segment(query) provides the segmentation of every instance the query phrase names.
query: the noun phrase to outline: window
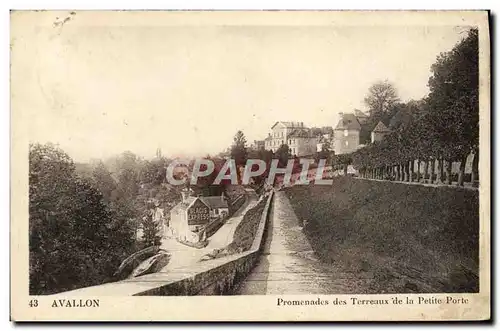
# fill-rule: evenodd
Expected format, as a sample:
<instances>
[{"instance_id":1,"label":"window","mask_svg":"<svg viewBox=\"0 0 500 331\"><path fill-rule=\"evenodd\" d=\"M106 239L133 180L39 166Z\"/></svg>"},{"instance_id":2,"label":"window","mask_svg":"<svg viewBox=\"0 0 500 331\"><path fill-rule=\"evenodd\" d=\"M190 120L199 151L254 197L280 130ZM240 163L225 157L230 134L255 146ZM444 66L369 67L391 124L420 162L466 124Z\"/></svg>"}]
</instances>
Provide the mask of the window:
<instances>
[{"instance_id":1,"label":"window","mask_svg":"<svg viewBox=\"0 0 500 331\"><path fill-rule=\"evenodd\" d=\"M344 130L344 136L347 137L348 135L348 130L346 130L348 129Z\"/></svg>"},{"instance_id":2,"label":"window","mask_svg":"<svg viewBox=\"0 0 500 331\"><path fill-rule=\"evenodd\" d=\"M345 146L348 146L348 141L345 141Z\"/></svg>"}]
</instances>

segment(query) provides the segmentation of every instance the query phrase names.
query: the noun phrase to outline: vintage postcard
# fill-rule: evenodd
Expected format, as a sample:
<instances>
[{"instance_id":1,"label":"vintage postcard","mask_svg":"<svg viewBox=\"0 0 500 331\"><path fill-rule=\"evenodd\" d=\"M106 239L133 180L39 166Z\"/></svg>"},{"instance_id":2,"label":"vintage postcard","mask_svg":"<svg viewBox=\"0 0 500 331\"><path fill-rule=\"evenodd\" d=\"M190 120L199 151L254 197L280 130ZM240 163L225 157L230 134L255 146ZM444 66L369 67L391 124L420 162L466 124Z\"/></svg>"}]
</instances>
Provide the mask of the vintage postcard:
<instances>
[{"instance_id":1,"label":"vintage postcard","mask_svg":"<svg viewBox=\"0 0 500 331\"><path fill-rule=\"evenodd\" d=\"M490 56L489 12L479 11L11 11L11 318L16 321L437 321L490 319Z\"/></svg>"}]
</instances>

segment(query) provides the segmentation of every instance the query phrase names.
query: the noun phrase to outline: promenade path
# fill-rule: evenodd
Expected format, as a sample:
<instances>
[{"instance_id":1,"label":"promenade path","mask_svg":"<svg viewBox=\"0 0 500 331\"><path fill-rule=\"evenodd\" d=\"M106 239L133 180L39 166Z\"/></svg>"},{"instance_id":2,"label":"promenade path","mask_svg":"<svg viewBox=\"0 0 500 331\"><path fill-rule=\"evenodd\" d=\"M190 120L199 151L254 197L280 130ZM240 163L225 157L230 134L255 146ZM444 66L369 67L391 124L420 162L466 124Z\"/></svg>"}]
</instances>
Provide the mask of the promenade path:
<instances>
[{"instance_id":1,"label":"promenade path","mask_svg":"<svg viewBox=\"0 0 500 331\"><path fill-rule=\"evenodd\" d=\"M284 192L277 190L272 207L266 243L260 261L248 277L237 287L233 293L238 295L293 294L321 294L344 293L354 293L356 285L351 282L352 275L345 273L330 265L325 265L317 260L311 247L293 210L289 200Z\"/></svg>"}]
</instances>

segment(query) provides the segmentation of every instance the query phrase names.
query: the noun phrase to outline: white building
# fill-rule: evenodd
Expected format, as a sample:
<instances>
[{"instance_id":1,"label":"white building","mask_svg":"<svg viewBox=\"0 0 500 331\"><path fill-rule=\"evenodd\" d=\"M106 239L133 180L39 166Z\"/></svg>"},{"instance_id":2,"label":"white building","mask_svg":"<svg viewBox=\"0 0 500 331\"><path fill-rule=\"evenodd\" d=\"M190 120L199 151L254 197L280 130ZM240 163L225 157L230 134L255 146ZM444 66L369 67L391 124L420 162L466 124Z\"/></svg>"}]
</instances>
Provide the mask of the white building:
<instances>
[{"instance_id":1,"label":"white building","mask_svg":"<svg viewBox=\"0 0 500 331\"><path fill-rule=\"evenodd\" d=\"M291 155L301 156L313 154L316 150L317 138L312 136L310 129L304 126L303 122L277 121L271 128L271 132L265 140L265 149L275 152L283 145L285 144L289 146Z\"/></svg>"}]
</instances>

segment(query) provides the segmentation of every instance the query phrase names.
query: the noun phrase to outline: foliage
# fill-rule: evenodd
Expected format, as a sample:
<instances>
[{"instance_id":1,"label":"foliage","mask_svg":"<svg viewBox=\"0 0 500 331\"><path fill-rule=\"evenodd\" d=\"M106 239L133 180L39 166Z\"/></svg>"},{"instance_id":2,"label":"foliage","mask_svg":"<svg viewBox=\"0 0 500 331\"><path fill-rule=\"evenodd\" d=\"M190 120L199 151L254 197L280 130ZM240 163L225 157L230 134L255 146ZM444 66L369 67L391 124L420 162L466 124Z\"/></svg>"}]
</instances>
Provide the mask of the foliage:
<instances>
[{"instance_id":1,"label":"foliage","mask_svg":"<svg viewBox=\"0 0 500 331\"><path fill-rule=\"evenodd\" d=\"M233 139L233 144L231 148L231 157L234 159L237 166L245 165L247 160L247 156L246 139L243 132L238 130Z\"/></svg>"},{"instance_id":2,"label":"foliage","mask_svg":"<svg viewBox=\"0 0 500 331\"><path fill-rule=\"evenodd\" d=\"M321 151L317 152L316 153L315 158L315 162L318 163L320 159L324 159L326 160L326 164L330 164L331 163L334 156L334 152L331 150L331 146L330 141L326 139L327 140L322 141Z\"/></svg>"},{"instance_id":3,"label":"foliage","mask_svg":"<svg viewBox=\"0 0 500 331\"><path fill-rule=\"evenodd\" d=\"M274 158L279 160L278 164L280 168L281 167L286 167L288 160L291 156L290 153L290 149L288 145L287 144L283 144L277 149L274 155Z\"/></svg>"},{"instance_id":4,"label":"foliage","mask_svg":"<svg viewBox=\"0 0 500 331\"><path fill-rule=\"evenodd\" d=\"M397 165L402 165L405 173L412 173L407 168L408 162L417 159L426 161L433 160L444 160L449 164L454 161L461 161L462 173L466 158L471 152L478 153L479 138L478 69L478 39L477 30L471 29L466 37L450 51L439 55L435 64L431 66L432 75L429 80L430 95L422 100L396 103L395 92L387 82L378 84L376 88L372 87L366 101L372 111L368 123L372 127L380 120L388 124L391 131L382 141L371 144L353 153L353 165L362 173L376 169L380 170ZM384 101L386 96L389 96L389 101Z\"/></svg>"},{"instance_id":5,"label":"foliage","mask_svg":"<svg viewBox=\"0 0 500 331\"><path fill-rule=\"evenodd\" d=\"M400 100L397 95L397 91L393 84L386 80L377 82L370 87L368 95L366 96L364 100L370 112L370 115L378 117L385 113L389 112L392 107Z\"/></svg>"},{"instance_id":6,"label":"foliage","mask_svg":"<svg viewBox=\"0 0 500 331\"><path fill-rule=\"evenodd\" d=\"M109 279L124 257L130 253L133 245L133 232L105 204L102 193L88 179L79 177L75 171L74 163L68 155L53 145L30 144L29 161L29 202L30 294L47 294L102 283Z\"/></svg>"},{"instance_id":7,"label":"foliage","mask_svg":"<svg viewBox=\"0 0 500 331\"><path fill-rule=\"evenodd\" d=\"M154 217L155 210L154 206L147 206L149 207L145 213L142 219L143 235L143 242L145 247L161 245L161 223L155 220Z\"/></svg>"}]
</instances>

